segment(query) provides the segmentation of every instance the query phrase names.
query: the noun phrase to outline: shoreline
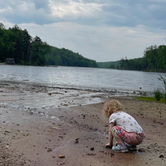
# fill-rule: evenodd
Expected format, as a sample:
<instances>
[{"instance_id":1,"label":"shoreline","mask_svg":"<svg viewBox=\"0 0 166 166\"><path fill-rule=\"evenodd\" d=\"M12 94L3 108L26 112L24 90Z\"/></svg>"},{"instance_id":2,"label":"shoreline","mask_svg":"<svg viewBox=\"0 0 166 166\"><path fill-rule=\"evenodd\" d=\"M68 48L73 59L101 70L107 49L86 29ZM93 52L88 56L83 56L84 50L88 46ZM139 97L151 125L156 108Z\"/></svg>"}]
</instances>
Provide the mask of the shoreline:
<instances>
[{"instance_id":1,"label":"shoreline","mask_svg":"<svg viewBox=\"0 0 166 166\"><path fill-rule=\"evenodd\" d=\"M86 165L97 166L101 165L105 166L109 165L114 166L120 165L125 166L133 165L138 166L146 165L157 166L159 165L164 166L166 165L166 110L166 105L161 103L137 100L131 96L117 96L110 93L102 93L78 90L60 89L55 88L49 91L45 88L38 86L23 84L15 84L10 83L6 84L0 84L0 115L1 119L0 124L0 145L1 149L0 156L0 165L7 165L42 166L63 165L70 166L75 165L82 166ZM118 100L125 105L125 111L132 115L138 122L144 130L146 138L144 139L143 143L138 146L138 152L120 153L116 153L111 150L104 147L108 140L108 119L104 119L101 111L105 102L113 98ZM64 155L64 158L59 158L59 155Z\"/></svg>"},{"instance_id":2,"label":"shoreline","mask_svg":"<svg viewBox=\"0 0 166 166\"><path fill-rule=\"evenodd\" d=\"M10 83L8 84L23 84L32 86L41 87L49 88L62 89L73 90L77 90L93 92L110 93L117 94L119 96L131 95L132 96L139 96L141 95L146 96L150 96L154 93L153 92L140 90L130 90L124 89L108 88L98 88L88 87L84 87L78 86L80 87L74 86L70 86L62 85L64 86L50 84L46 83L29 82L28 80L18 81L20 80L0 80L0 85L6 84Z\"/></svg>"}]
</instances>

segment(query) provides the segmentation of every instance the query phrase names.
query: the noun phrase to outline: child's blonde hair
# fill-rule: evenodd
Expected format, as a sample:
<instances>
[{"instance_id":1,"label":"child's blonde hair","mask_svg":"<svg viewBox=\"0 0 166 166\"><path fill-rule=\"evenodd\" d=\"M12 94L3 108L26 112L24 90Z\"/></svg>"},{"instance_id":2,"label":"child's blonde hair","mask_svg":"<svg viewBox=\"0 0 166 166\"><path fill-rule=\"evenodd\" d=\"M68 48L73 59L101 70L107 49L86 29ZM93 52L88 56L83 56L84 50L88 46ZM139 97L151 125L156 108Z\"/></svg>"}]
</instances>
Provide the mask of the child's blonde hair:
<instances>
[{"instance_id":1,"label":"child's blonde hair","mask_svg":"<svg viewBox=\"0 0 166 166\"><path fill-rule=\"evenodd\" d=\"M107 117L109 118L111 114L116 112L121 111L125 108L124 107L118 100L109 100L111 101L107 101L104 105L103 110L103 114Z\"/></svg>"}]
</instances>

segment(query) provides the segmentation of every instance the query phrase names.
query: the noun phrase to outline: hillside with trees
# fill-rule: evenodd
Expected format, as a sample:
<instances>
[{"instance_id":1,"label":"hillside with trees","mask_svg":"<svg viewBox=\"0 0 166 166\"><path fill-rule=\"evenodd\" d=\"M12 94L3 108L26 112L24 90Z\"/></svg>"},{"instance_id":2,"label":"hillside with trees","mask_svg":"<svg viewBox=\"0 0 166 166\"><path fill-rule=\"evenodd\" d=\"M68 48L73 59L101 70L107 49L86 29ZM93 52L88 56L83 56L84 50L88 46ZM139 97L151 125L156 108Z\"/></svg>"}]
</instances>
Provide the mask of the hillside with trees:
<instances>
[{"instance_id":1,"label":"hillside with trees","mask_svg":"<svg viewBox=\"0 0 166 166\"><path fill-rule=\"evenodd\" d=\"M123 59L123 57L120 61L119 66L120 69L131 70L151 71L155 71L162 72L166 71L166 45L162 45L158 46L154 45L154 46L147 47L144 51L144 56L142 58L132 59L128 60L127 58Z\"/></svg>"},{"instance_id":2,"label":"hillside with trees","mask_svg":"<svg viewBox=\"0 0 166 166\"><path fill-rule=\"evenodd\" d=\"M60 49L56 47L51 46L44 42L37 36L33 38L28 32L26 29L23 30L16 25L14 27L7 29L5 27L1 22L0 24L0 63L5 62L7 57L8 58L13 58L15 62L15 64L24 65L33 65L37 66L54 65L68 66L89 67L97 67L96 61L85 58L81 55L79 53L75 53L70 50L64 48Z\"/></svg>"},{"instance_id":3,"label":"hillside with trees","mask_svg":"<svg viewBox=\"0 0 166 166\"><path fill-rule=\"evenodd\" d=\"M147 71L164 72L166 71L166 45L162 45L158 46L154 45L155 46L151 46L147 47L144 51L144 54L142 58L128 59L126 58L128 57L123 58L119 61L111 62L99 62L97 63L99 67L104 68L121 69L126 70L130 70Z\"/></svg>"},{"instance_id":4,"label":"hillside with trees","mask_svg":"<svg viewBox=\"0 0 166 166\"><path fill-rule=\"evenodd\" d=\"M108 68L117 69L119 64L119 61L114 61L110 62L97 62L98 67L101 68Z\"/></svg>"}]
</instances>

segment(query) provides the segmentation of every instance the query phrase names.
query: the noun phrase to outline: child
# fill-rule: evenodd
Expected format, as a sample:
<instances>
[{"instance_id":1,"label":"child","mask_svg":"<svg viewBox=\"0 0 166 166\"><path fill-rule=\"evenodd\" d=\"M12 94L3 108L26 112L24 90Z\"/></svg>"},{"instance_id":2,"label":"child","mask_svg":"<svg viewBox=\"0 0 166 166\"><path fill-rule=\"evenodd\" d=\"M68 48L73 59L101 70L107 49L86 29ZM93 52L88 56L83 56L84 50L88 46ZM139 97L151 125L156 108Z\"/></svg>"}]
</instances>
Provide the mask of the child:
<instances>
[{"instance_id":1,"label":"child","mask_svg":"<svg viewBox=\"0 0 166 166\"><path fill-rule=\"evenodd\" d=\"M105 145L107 149L108 148L112 148L113 151L120 152L128 152L128 150L137 150L135 146L139 144L143 141L144 137L143 129L141 127L133 117L123 111L123 106L119 101L115 100L111 100L107 102L106 102L103 108L103 112L105 116L109 118L109 143ZM113 137L115 138L116 142L116 146L113 146Z\"/></svg>"}]
</instances>

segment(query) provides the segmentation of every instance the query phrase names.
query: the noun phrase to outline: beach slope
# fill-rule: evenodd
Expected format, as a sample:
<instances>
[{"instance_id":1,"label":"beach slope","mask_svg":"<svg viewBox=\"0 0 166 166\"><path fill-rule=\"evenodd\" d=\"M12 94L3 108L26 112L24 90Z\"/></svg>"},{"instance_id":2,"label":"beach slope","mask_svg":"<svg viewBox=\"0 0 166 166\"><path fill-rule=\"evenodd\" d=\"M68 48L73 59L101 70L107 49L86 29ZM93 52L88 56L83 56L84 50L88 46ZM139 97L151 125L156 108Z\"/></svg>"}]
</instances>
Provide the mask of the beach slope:
<instances>
[{"instance_id":1,"label":"beach slope","mask_svg":"<svg viewBox=\"0 0 166 166\"><path fill-rule=\"evenodd\" d=\"M122 97L114 96L108 93L103 93L74 90L58 89L55 88L51 89L44 87L25 84L1 83L0 86L0 145L1 149L0 154L0 165L10 165L41 166L65 165L68 166L108 166L106 165L115 166L133 166L131 165L140 166L144 165L157 166L166 166L166 105L162 103L141 101L131 97L124 96ZM146 136L142 144L138 145L138 150L134 152L124 153L115 153L110 149L105 149L105 144L108 143L108 119L104 118L102 114L102 109L105 102L112 98L118 100L125 105L125 111L132 115L143 128Z\"/></svg>"}]
</instances>

